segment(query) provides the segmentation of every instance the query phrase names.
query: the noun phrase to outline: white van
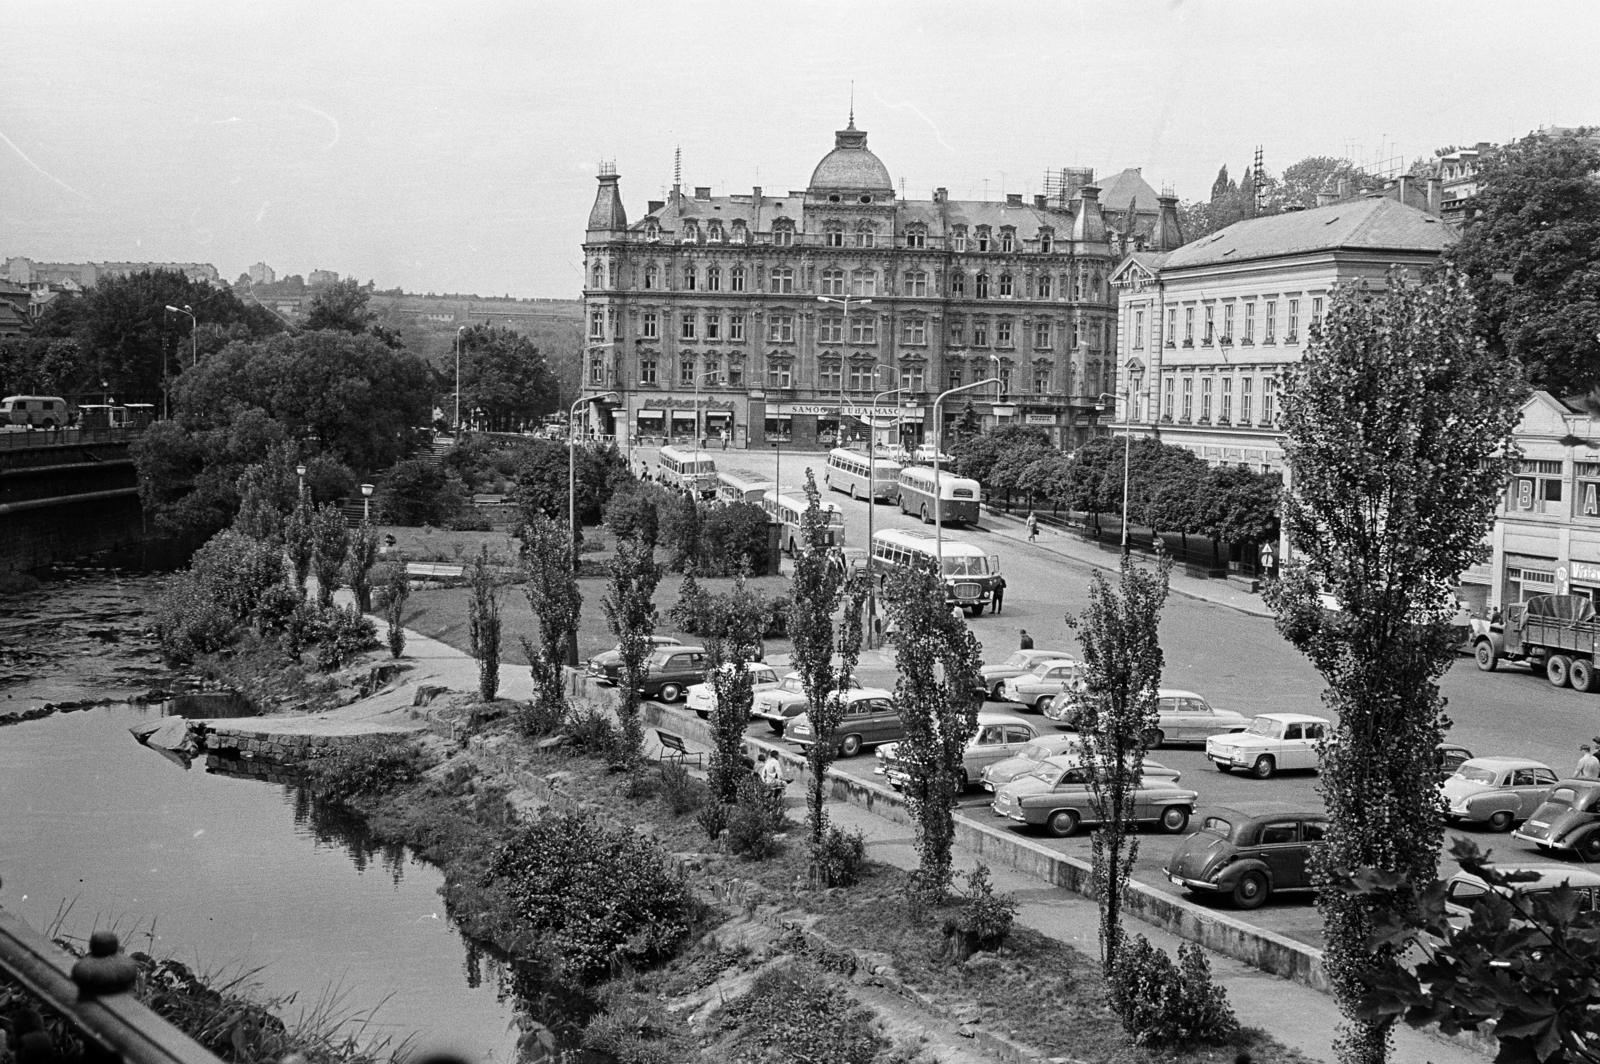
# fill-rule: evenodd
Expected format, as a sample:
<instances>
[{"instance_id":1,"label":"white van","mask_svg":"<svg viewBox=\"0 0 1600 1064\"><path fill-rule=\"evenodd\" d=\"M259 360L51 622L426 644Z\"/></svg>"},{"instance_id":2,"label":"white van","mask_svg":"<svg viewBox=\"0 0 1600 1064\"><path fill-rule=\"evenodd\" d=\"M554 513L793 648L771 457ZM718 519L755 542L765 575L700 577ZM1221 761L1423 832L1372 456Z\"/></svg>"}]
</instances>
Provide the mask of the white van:
<instances>
[{"instance_id":1,"label":"white van","mask_svg":"<svg viewBox=\"0 0 1600 1064\"><path fill-rule=\"evenodd\" d=\"M70 412L64 399L58 396L12 395L0 399L0 425L33 426L44 428L65 427L70 419Z\"/></svg>"},{"instance_id":2,"label":"white van","mask_svg":"<svg viewBox=\"0 0 1600 1064\"><path fill-rule=\"evenodd\" d=\"M666 446L659 452L657 478L663 485L702 497L708 497L715 494L718 486L717 471L714 460L706 453Z\"/></svg>"}]
</instances>

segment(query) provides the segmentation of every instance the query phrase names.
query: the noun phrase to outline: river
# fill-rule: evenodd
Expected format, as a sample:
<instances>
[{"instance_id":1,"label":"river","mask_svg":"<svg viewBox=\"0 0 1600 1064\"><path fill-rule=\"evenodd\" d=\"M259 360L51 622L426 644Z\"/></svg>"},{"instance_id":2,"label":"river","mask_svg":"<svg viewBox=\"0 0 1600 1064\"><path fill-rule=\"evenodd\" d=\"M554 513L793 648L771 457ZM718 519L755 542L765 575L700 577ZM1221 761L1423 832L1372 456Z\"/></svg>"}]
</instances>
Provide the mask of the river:
<instances>
[{"instance_id":1,"label":"river","mask_svg":"<svg viewBox=\"0 0 1600 1064\"><path fill-rule=\"evenodd\" d=\"M135 742L127 728L169 710L166 704L122 701L171 681L141 630L159 578L84 571L51 581L21 599L0 600L0 708L115 699L119 701L0 727L0 903L44 931L65 911L64 932L83 939L97 926L114 926L130 948L171 956L202 970L260 969L254 979L269 995L297 994L286 1021L334 996L343 1015L371 1015L367 1030L422 1049L448 1049L469 1060L515 1061L518 1032L508 976L464 940L443 911L440 872L401 848L372 852L355 832L310 815L303 794L295 787L181 767Z\"/></svg>"}]
</instances>

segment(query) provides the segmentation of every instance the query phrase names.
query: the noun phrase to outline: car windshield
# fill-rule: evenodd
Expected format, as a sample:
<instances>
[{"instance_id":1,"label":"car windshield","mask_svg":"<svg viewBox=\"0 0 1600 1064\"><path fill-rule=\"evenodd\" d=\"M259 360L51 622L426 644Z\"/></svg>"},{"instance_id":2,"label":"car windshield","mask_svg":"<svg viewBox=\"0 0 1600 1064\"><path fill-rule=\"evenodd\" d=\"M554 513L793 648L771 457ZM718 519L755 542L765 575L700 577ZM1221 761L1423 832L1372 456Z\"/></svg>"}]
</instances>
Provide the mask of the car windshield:
<instances>
[{"instance_id":1,"label":"car windshield","mask_svg":"<svg viewBox=\"0 0 1600 1064\"><path fill-rule=\"evenodd\" d=\"M1246 730L1247 734L1262 736L1273 737L1277 734L1278 722L1258 717L1251 721Z\"/></svg>"},{"instance_id":2,"label":"car windshield","mask_svg":"<svg viewBox=\"0 0 1600 1064\"><path fill-rule=\"evenodd\" d=\"M1577 792L1575 788L1569 787L1558 787L1550 793L1546 799L1547 803L1563 805L1571 807L1575 805L1577 800Z\"/></svg>"},{"instance_id":3,"label":"car windshield","mask_svg":"<svg viewBox=\"0 0 1600 1064\"><path fill-rule=\"evenodd\" d=\"M1036 664L1031 670L1032 675L1043 677L1056 665L1055 661L1048 660Z\"/></svg>"},{"instance_id":4,"label":"car windshield","mask_svg":"<svg viewBox=\"0 0 1600 1064\"><path fill-rule=\"evenodd\" d=\"M1456 770L1455 776L1471 782L1494 785L1498 778L1498 773L1493 770L1479 766L1465 765Z\"/></svg>"},{"instance_id":5,"label":"car windshield","mask_svg":"<svg viewBox=\"0 0 1600 1064\"><path fill-rule=\"evenodd\" d=\"M989 572L987 558L982 556L946 556L943 560L943 571L948 576L986 576Z\"/></svg>"},{"instance_id":6,"label":"car windshield","mask_svg":"<svg viewBox=\"0 0 1600 1064\"><path fill-rule=\"evenodd\" d=\"M1034 761L1042 761L1059 751L1053 750L1049 744L1034 742L1023 747L1017 756Z\"/></svg>"},{"instance_id":7,"label":"car windshield","mask_svg":"<svg viewBox=\"0 0 1600 1064\"><path fill-rule=\"evenodd\" d=\"M804 693L803 681L797 677L791 677L783 680L781 686L784 691L794 693Z\"/></svg>"},{"instance_id":8,"label":"car windshield","mask_svg":"<svg viewBox=\"0 0 1600 1064\"><path fill-rule=\"evenodd\" d=\"M1031 771L1027 775L1053 785L1061 777L1062 769L1053 765L1045 764Z\"/></svg>"},{"instance_id":9,"label":"car windshield","mask_svg":"<svg viewBox=\"0 0 1600 1064\"><path fill-rule=\"evenodd\" d=\"M751 670L752 683L772 683L777 681L777 676L774 670L764 667Z\"/></svg>"},{"instance_id":10,"label":"car windshield","mask_svg":"<svg viewBox=\"0 0 1600 1064\"><path fill-rule=\"evenodd\" d=\"M1215 834L1228 839L1234 827L1229 820L1216 816L1209 816L1204 819L1201 830Z\"/></svg>"},{"instance_id":11,"label":"car windshield","mask_svg":"<svg viewBox=\"0 0 1600 1064\"><path fill-rule=\"evenodd\" d=\"M1004 667L1011 668L1026 668L1029 666L1030 656L1028 652L1018 651L1012 655L1003 663Z\"/></svg>"}]
</instances>

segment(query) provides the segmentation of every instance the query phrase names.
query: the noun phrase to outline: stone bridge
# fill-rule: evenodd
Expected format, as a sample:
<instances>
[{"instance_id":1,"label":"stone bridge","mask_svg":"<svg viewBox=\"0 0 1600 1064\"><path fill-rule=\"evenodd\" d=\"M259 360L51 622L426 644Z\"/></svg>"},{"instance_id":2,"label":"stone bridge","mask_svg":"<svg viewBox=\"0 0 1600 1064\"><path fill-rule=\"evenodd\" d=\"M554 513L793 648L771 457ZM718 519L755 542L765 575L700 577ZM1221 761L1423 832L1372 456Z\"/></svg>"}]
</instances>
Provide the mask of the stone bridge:
<instances>
[{"instance_id":1,"label":"stone bridge","mask_svg":"<svg viewBox=\"0 0 1600 1064\"><path fill-rule=\"evenodd\" d=\"M67 430L60 432L0 433L0 571L32 569L102 551L138 546L148 540L131 451L132 430Z\"/></svg>"}]
</instances>

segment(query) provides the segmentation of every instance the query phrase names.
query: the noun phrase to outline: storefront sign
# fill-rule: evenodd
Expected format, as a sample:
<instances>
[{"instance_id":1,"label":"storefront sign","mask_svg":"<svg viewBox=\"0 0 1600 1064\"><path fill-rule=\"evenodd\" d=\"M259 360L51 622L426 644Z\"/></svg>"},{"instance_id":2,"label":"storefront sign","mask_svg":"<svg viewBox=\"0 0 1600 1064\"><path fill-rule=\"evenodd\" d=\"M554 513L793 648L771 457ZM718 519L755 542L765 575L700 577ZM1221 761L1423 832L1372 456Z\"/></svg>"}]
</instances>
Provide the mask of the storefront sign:
<instances>
[{"instance_id":1,"label":"storefront sign","mask_svg":"<svg viewBox=\"0 0 1600 1064\"><path fill-rule=\"evenodd\" d=\"M1600 565L1581 562L1571 562L1571 579L1585 583L1600 584Z\"/></svg>"},{"instance_id":2,"label":"storefront sign","mask_svg":"<svg viewBox=\"0 0 1600 1064\"><path fill-rule=\"evenodd\" d=\"M909 421L923 421L923 407L898 407L889 403L881 404L876 407L847 403L842 406L834 404L778 403L769 408L785 415L809 415L823 417L837 417L842 411L845 416L865 421L871 419L875 412L879 421L896 418Z\"/></svg>"},{"instance_id":3,"label":"storefront sign","mask_svg":"<svg viewBox=\"0 0 1600 1064\"><path fill-rule=\"evenodd\" d=\"M1597 499L1597 489L1600 485L1593 481L1581 482L1582 493L1581 512L1584 516L1600 516L1600 499Z\"/></svg>"},{"instance_id":4,"label":"storefront sign","mask_svg":"<svg viewBox=\"0 0 1600 1064\"><path fill-rule=\"evenodd\" d=\"M1026 423L1036 425L1054 425L1056 422L1056 416L1052 414L1028 414L1026 417Z\"/></svg>"}]
</instances>

